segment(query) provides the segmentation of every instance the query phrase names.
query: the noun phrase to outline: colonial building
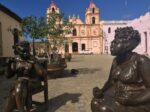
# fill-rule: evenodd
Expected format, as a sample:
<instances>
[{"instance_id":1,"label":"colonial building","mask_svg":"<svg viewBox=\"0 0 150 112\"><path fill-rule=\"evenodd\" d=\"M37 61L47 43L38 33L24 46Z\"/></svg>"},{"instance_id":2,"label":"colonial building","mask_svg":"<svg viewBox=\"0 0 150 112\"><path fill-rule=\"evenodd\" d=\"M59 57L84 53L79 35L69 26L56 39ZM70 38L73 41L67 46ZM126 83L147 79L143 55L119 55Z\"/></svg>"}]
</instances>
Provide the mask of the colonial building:
<instances>
[{"instance_id":1,"label":"colonial building","mask_svg":"<svg viewBox=\"0 0 150 112\"><path fill-rule=\"evenodd\" d=\"M117 28L128 26L126 25L131 21L101 21L101 22L103 26L103 54L110 54L110 45L112 40L114 39L115 31Z\"/></svg>"},{"instance_id":2,"label":"colonial building","mask_svg":"<svg viewBox=\"0 0 150 112\"><path fill-rule=\"evenodd\" d=\"M86 9L85 18L85 22L83 22L79 17L72 16L74 17L69 17L69 21L74 25L74 28L72 30L72 34L67 35L66 37L68 38L69 42L65 47L66 52L73 53L82 53L87 52L85 53L101 54L103 53L103 49L102 32L102 27L100 23L100 11L98 7L91 1L88 8ZM58 8L54 2L55 1L52 1L49 8L47 10L47 18L49 14L50 13L54 11L58 13L60 12L59 8Z\"/></svg>"},{"instance_id":3,"label":"colonial building","mask_svg":"<svg viewBox=\"0 0 150 112\"><path fill-rule=\"evenodd\" d=\"M141 36L141 42L136 48L134 51L139 53L142 54L150 55L150 12L146 13L145 15L141 16L140 17L133 20L127 21L102 21L103 27L103 33L104 41L103 39L104 47L103 45L104 50L103 50L104 52L102 53L106 54L110 54L110 46L111 42L114 38L116 28L118 28L127 26L131 27L130 26L139 31L139 32Z\"/></svg>"},{"instance_id":4,"label":"colonial building","mask_svg":"<svg viewBox=\"0 0 150 112\"><path fill-rule=\"evenodd\" d=\"M19 28L19 26L22 20L20 17L6 7L1 4L0 5L0 57L7 57L14 56L14 53L12 47L13 46L15 42L13 42L17 39L14 39L13 34L9 31L14 28Z\"/></svg>"},{"instance_id":5,"label":"colonial building","mask_svg":"<svg viewBox=\"0 0 150 112\"><path fill-rule=\"evenodd\" d=\"M135 50L137 52L141 54L143 54L150 55L150 12L147 12L145 15L141 16L140 17L135 19L131 21L132 22L128 24L128 26L132 26L132 27L140 32L141 38L141 42Z\"/></svg>"}]
</instances>

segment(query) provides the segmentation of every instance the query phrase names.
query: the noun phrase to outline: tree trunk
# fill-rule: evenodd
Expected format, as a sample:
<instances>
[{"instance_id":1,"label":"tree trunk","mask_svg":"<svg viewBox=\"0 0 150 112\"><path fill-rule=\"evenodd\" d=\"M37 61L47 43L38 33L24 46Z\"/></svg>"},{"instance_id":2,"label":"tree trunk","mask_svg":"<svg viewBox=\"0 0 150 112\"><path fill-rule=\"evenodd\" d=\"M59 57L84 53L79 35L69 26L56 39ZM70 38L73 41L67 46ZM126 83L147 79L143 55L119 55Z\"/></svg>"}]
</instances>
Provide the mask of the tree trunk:
<instances>
[{"instance_id":1,"label":"tree trunk","mask_svg":"<svg viewBox=\"0 0 150 112\"><path fill-rule=\"evenodd\" d=\"M32 48L33 46L33 56L35 57L36 54L35 49L35 38L33 36L33 42L32 40L33 44Z\"/></svg>"}]
</instances>

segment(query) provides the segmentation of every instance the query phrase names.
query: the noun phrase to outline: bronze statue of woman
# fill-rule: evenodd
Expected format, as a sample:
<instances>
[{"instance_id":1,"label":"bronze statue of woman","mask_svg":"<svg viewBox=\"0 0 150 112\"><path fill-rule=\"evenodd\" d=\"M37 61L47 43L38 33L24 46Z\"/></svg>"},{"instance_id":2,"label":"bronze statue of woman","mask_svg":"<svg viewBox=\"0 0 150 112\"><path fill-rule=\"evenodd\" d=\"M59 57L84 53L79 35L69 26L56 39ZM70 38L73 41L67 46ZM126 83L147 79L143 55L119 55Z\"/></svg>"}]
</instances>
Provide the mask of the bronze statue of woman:
<instances>
[{"instance_id":1,"label":"bronze statue of woman","mask_svg":"<svg viewBox=\"0 0 150 112\"><path fill-rule=\"evenodd\" d=\"M8 63L7 74L7 78L10 78L16 75L17 77L16 81L15 81L10 90L10 91L7 104L4 112L11 112L15 109L18 109L19 112L30 112L29 108L30 104L30 99L28 99L31 91L41 86L41 81L40 83L39 78L45 77L43 76L46 75L46 72L44 68L38 64L36 60L30 55L30 46L28 42L24 41L23 41L16 44L14 48L16 52L15 52L17 56L15 58L11 59L9 59Z\"/></svg>"},{"instance_id":2,"label":"bronze statue of woman","mask_svg":"<svg viewBox=\"0 0 150 112\"><path fill-rule=\"evenodd\" d=\"M108 80L106 82L102 88L103 89L98 89L100 88L96 87L93 89L93 93L94 97L91 102L91 108L92 112L150 112L150 60L149 58L142 55L140 55L134 52L132 52L141 41L140 35L138 31L133 29L132 27L126 27L124 28L118 28L115 32L115 37L111 44L110 51L111 49L111 55L115 56L114 60L113 61Z\"/></svg>"}]
</instances>

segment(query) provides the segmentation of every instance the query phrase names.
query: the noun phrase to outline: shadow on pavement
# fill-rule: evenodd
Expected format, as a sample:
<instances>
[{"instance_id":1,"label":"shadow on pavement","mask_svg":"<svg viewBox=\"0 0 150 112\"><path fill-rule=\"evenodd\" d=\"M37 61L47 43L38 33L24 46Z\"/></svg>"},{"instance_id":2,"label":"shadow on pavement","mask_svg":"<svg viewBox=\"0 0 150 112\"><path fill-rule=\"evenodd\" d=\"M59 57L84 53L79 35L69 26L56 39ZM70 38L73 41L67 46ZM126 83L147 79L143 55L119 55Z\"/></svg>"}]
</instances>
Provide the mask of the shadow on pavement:
<instances>
[{"instance_id":1,"label":"shadow on pavement","mask_svg":"<svg viewBox=\"0 0 150 112\"><path fill-rule=\"evenodd\" d=\"M47 112L54 112L59 108L64 105L69 101L71 101L68 103L72 102L70 103L75 103L79 101L79 97L82 95L79 93L65 93L61 95L60 95L49 100L49 111Z\"/></svg>"},{"instance_id":2,"label":"shadow on pavement","mask_svg":"<svg viewBox=\"0 0 150 112\"><path fill-rule=\"evenodd\" d=\"M102 69L94 68L79 68L77 69L80 74L92 74L96 72L101 70Z\"/></svg>"},{"instance_id":3,"label":"shadow on pavement","mask_svg":"<svg viewBox=\"0 0 150 112\"><path fill-rule=\"evenodd\" d=\"M77 73L78 75L78 70L74 69L68 70L70 69L66 69L66 71L65 69L61 78L72 77L76 77Z\"/></svg>"},{"instance_id":4,"label":"shadow on pavement","mask_svg":"<svg viewBox=\"0 0 150 112\"><path fill-rule=\"evenodd\" d=\"M49 99L48 103L48 107L45 107L44 103L42 102L34 102L34 106L35 106L33 110L36 110L32 112L56 112L57 109L64 105L68 102L70 103L74 103L79 102L79 97L82 95L79 93L64 93L64 94L57 96L53 98Z\"/></svg>"},{"instance_id":5,"label":"shadow on pavement","mask_svg":"<svg viewBox=\"0 0 150 112\"><path fill-rule=\"evenodd\" d=\"M101 71L101 69L95 68L76 68L78 69L73 69L69 70L69 69L64 70L63 75L59 78L73 77L75 77L80 74L93 74L98 71Z\"/></svg>"}]
</instances>

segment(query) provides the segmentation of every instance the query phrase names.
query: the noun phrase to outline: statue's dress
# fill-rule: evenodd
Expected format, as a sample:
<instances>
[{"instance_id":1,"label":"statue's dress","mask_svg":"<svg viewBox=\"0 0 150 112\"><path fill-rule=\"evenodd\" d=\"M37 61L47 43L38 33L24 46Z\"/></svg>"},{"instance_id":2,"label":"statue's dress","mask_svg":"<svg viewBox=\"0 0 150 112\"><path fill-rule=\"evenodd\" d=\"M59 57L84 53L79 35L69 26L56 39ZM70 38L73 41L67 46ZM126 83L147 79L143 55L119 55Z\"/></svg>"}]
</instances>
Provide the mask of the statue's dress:
<instances>
[{"instance_id":1,"label":"statue's dress","mask_svg":"<svg viewBox=\"0 0 150 112\"><path fill-rule=\"evenodd\" d=\"M104 98L96 101L97 100L93 100L93 104L101 104L105 107L109 108L112 112L150 112L150 101L146 104L141 104L134 106L130 106L124 105L124 102L126 102L126 100L135 98L135 96L139 95L143 90L147 89L142 78L142 70L143 64L147 61L147 57L134 53L133 52L130 58L127 62L124 63L119 65L116 60L116 59L113 60L113 64L110 75L110 79L112 83L114 86L110 89L104 93ZM102 112L100 111L95 111L98 112Z\"/></svg>"}]
</instances>

